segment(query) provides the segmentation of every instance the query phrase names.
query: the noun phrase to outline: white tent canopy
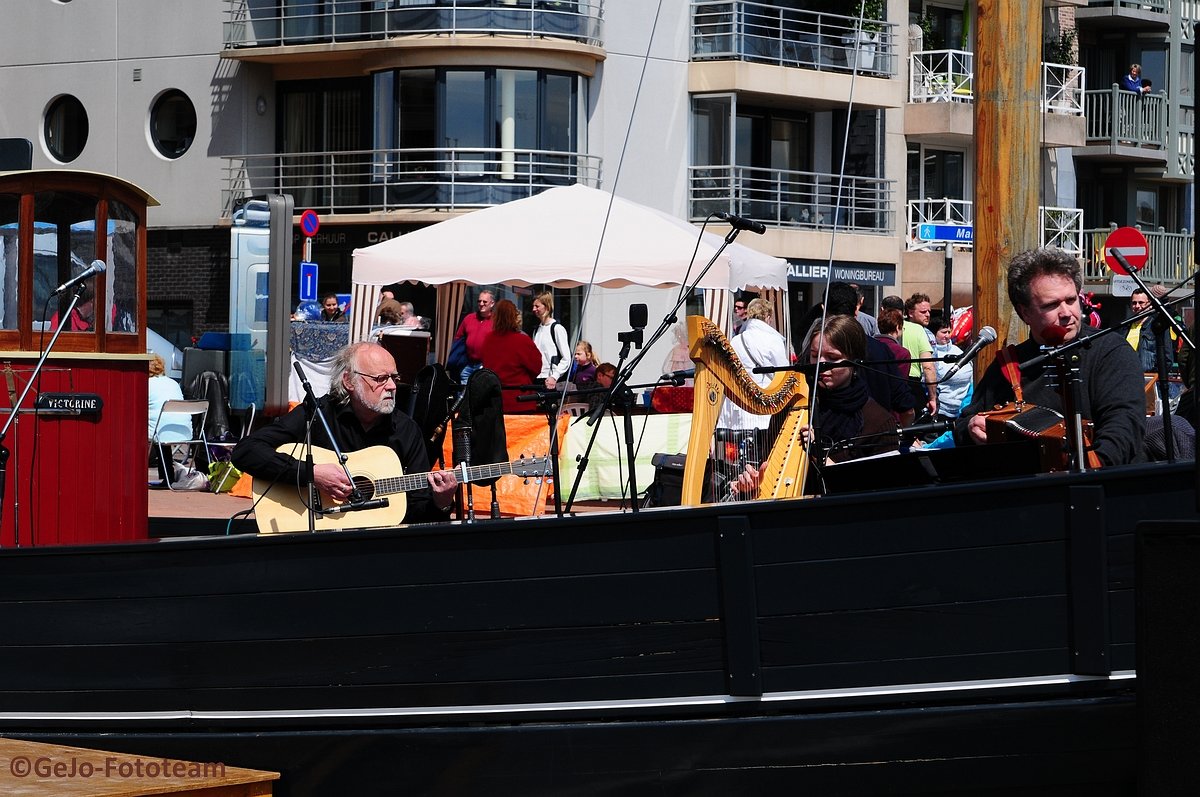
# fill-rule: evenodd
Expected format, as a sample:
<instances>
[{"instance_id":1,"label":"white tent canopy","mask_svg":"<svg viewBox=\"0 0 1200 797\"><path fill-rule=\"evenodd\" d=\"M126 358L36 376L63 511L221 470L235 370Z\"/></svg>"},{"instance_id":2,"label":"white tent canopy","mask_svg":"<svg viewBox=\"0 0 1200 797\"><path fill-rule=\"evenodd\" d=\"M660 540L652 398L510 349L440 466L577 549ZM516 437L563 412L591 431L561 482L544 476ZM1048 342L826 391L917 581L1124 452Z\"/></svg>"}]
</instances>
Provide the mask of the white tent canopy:
<instances>
[{"instance_id":1,"label":"white tent canopy","mask_svg":"<svg viewBox=\"0 0 1200 797\"><path fill-rule=\"evenodd\" d=\"M688 274L689 258L696 245L698 229L684 220L584 185L551 188L535 196L473 212L353 252L353 282L362 285L382 285L403 281L418 281L435 286L458 281L482 285L502 283L519 286L542 284L566 288L592 283L604 287L642 286L663 287L692 281L721 244L721 237L705 233ZM735 290L748 287L785 288L787 262L736 243L729 246L700 283L700 287Z\"/></svg>"}]
</instances>

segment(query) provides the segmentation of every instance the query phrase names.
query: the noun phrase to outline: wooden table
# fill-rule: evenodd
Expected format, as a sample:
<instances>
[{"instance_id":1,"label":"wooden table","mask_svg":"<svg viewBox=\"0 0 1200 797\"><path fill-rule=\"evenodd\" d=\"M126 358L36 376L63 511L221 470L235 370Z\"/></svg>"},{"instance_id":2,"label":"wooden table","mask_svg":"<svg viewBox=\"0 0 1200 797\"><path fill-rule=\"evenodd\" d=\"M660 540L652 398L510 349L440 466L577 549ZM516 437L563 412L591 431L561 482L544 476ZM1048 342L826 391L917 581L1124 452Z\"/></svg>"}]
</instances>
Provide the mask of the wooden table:
<instances>
[{"instance_id":1,"label":"wooden table","mask_svg":"<svg viewBox=\"0 0 1200 797\"><path fill-rule=\"evenodd\" d=\"M272 782L280 778L278 773L233 767L215 762L191 762L0 738L0 794L13 797L133 797L142 795L183 794L192 797L268 797L273 791Z\"/></svg>"}]
</instances>

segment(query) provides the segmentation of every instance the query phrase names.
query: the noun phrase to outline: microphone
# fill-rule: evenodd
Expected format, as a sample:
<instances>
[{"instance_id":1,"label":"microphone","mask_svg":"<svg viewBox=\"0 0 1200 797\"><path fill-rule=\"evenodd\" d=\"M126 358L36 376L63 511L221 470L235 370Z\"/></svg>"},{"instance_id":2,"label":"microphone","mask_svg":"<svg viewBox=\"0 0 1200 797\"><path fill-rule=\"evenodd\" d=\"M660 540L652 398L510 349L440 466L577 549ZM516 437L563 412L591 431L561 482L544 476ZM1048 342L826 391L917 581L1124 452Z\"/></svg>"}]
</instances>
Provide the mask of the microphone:
<instances>
[{"instance_id":1,"label":"microphone","mask_svg":"<svg viewBox=\"0 0 1200 797\"><path fill-rule=\"evenodd\" d=\"M752 232L756 234L764 234L766 229L763 223L725 212L717 212L713 215L719 219L727 222L736 230L743 230Z\"/></svg>"},{"instance_id":2,"label":"microphone","mask_svg":"<svg viewBox=\"0 0 1200 797\"><path fill-rule=\"evenodd\" d=\"M307 393L311 393L311 386L303 370L299 361L298 360L293 362L294 369L300 380L302 386Z\"/></svg>"},{"instance_id":3,"label":"microphone","mask_svg":"<svg viewBox=\"0 0 1200 797\"><path fill-rule=\"evenodd\" d=\"M51 295L58 295L91 278L106 271L106 267L104 262L100 260L94 260L89 267L67 281L55 288Z\"/></svg>"},{"instance_id":4,"label":"microphone","mask_svg":"<svg viewBox=\"0 0 1200 797\"><path fill-rule=\"evenodd\" d=\"M948 381L962 368L973 360L983 348L997 340L997 332L990 326L984 326L979 332L976 341L964 352L939 381L943 383Z\"/></svg>"},{"instance_id":5,"label":"microphone","mask_svg":"<svg viewBox=\"0 0 1200 797\"><path fill-rule=\"evenodd\" d=\"M900 436L920 436L929 433L942 433L952 430L954 425L954 421L946 420L912 425L907 427L902 427L897 430Z\"/></svg>"},{"instance_id":6,"label":"microphone","mask_svg":"<svg viewBox=\"0 0 1200 797\"><path fill-rule=\"evenodd\" d=\"M662 382L670 382L676 386L681 385L687 379L695 377L695 368L672 371L665 373L658 380Z\"/></svg>"},{"instance_id":7,"label":"microphone","mask_svg":"<svg viewBox=\"0 0 1200 797\"><path fill-rule=\"evenodd\" d=\"M370 510L388 507L390 502L389 498L383 496L382 498L370 499L355 503L353 502L344 504L320 511L322 515L334 515L346 513L354 511Z\"/></svg>"}]
</instances>

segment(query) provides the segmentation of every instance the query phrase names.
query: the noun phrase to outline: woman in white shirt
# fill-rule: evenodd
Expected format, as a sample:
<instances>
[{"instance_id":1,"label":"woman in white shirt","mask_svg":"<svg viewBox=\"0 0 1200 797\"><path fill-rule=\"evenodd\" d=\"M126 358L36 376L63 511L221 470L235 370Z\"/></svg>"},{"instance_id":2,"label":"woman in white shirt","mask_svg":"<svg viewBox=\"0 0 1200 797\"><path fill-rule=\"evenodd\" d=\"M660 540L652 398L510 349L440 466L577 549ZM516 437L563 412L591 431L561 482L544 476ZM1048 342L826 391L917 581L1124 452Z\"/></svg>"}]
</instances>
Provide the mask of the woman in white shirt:
<instances>
[{"instance_id":1,"label":"woman in white shirt","mask_svg":"<svg viewBox=\"0 0 1200 797\"><path fill-rule=\"evenodd\" d=\"M538 378L544 380L545 388L552 391L560 380L566 375L571 363L571 350L566 329L553 318L553 295L549 292L542 292L533 301L533 312L540 323L533 336L533 340L542 355L542 365Z\"/></svg>"}]
</instances>

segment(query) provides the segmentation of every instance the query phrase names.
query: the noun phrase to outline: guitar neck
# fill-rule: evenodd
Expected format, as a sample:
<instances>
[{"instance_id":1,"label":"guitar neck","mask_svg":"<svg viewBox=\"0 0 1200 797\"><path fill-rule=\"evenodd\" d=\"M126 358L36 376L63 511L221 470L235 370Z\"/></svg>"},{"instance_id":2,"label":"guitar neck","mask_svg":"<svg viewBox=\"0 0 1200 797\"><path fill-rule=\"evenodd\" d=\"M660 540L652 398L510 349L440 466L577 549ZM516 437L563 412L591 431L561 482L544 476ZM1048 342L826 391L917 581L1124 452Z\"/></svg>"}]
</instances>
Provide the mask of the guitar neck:
<instances>
[{"instance_id":1,"label":"guitar neck","mask_svg":"<svg viewBox=\"0 0 1200 797\"><path fill-rule=\"evenodd\" d=\"M428 487L429 472L376 479L375 484L375 494L380 496L408 492ZM460 483L478 481L496 478L513 473L513 463L497 463L466 468L466 478L464 479L462 467L457 467L452 469Z\"/></svg>"}]
</instances>

